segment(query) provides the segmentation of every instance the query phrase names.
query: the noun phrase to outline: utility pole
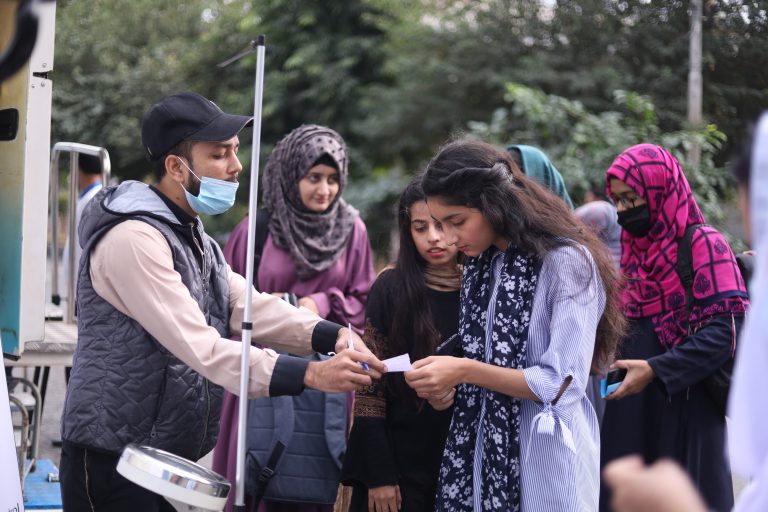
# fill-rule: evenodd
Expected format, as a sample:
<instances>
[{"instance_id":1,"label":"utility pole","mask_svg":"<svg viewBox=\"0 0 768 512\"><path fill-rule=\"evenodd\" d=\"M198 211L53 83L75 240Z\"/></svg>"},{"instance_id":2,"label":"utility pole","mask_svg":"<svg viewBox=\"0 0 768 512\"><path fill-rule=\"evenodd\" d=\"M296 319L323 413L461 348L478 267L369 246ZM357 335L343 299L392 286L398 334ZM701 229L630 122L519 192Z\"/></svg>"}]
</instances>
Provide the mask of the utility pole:
<instances>
[{"instance_id":1,"label":"utility pole","mask_svg":"<svg viewBox=\"0 0 768 512\"><path fill-rule=\"evenodd\" d=\"M691 0L691 25L689 47L689 55L688 94L688 103L687 114L688 122L692 128L700 128L702 121L702 98L703 94L702 79L702 0ZM698 171L701 158L701 146L696 142L690 149L689 158L694 172Z\"/></svg>"}]
</instances>

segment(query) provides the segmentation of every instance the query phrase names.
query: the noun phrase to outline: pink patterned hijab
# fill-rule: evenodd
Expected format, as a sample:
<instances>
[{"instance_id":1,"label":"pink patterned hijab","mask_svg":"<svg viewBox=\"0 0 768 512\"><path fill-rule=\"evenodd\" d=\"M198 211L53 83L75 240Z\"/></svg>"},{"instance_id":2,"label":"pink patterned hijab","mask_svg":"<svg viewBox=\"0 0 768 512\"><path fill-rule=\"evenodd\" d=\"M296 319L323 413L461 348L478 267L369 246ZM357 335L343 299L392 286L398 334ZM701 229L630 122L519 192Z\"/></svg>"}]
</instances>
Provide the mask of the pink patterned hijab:
<instances>
[{"instance_id":1,"label":"pink patterned hijab","mask_svg":"<svg viewBox=\"0 0 768 512\"><path fill-rule=\"evenodd\" d=\"M651 229L644 237L635 237L624 231L621 238L621 268L627 278L627 285L623 293L624 313L631 318L652 317L654 328L661 344L666 347L674 346L686 336L689 323L685 301L685 291L676 271L678 239L683 236L687 227L694 224L704 224L705 220L693 196L688 182L677 160L666 150L653 144L640 144L629 148L616 158L606 173L607 190L610 195L610 181L614 178L621 180L647 201L650 213ZM695 231L692 240L694 279L693 291L696 302L690 317L690 325L697 327L706 323L712 317L724 315L743 314L748 304L746 289L733 254L724 237L712 227L706 226Z\"/></svg>"}]
</instances>

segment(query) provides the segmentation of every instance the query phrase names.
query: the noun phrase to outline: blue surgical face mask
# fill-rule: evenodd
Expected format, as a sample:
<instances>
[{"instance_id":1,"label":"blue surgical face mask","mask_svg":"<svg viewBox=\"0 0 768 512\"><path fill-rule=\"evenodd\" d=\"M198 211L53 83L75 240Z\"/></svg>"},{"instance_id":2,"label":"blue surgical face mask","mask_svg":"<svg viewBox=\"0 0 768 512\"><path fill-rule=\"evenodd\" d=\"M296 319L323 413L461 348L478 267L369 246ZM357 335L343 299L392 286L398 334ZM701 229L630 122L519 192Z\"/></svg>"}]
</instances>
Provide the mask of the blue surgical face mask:
<instances>
[{"instance_id":1,"label":"blue surgical face mask","mask_svg":"<svg viewBox=\"0 0 768 512\"><path fill-rule=\"evenodd\" d=\"M193 195L182 186L189 204L192 209L199 214L215 215L223 213L230 209L234 204L239 182L231 182L207 177L199 178L185 162L179 158L179 160L190 172L196 178L200 181L200 188L197 196Z\"/></svg>"}]
</instances>

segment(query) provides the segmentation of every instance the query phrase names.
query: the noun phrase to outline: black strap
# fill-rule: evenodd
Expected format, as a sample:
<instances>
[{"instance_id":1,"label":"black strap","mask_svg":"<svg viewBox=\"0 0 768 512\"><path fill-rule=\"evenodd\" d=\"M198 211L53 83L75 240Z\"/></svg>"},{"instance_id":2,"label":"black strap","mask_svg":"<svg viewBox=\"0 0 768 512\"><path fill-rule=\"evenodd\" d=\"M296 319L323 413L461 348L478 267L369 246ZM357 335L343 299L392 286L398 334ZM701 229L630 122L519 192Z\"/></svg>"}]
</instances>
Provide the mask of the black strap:
<instances>
[{"instance_id":1,"label":"black strap","mask_svg":"<svg viewBox=\"0 0 768 512\"><path fill-rule=\"evenodd\" d=\"M682 237L678 239L676 270L684 288L686 293L686 305L689 316L692 311L694 302L693 289L694 273L692 255L692 239L693 233L704 224L695 224L687 227Z\"/></svg>"},{"instance_id":2,"label":"black strap","mask_svg":"<svg viewBox=\"0 0 768 512\"><path fill-rule=\"evenodd\" d=\"M275 473L275 469L285 449L285 445L281 442L277 442L268 459L266 464L262 468L259 474L254 495L255 505L257 508L265 493L268 483Z\"/></svg>"},{"instance_id":3,"label":"black strap","mask_svg":"<svg viewBox=\"0 0 768 512\"><path fill-rule=\"evenodd\" d=\"M262 208L257 211L255 235L254 268L254 283L258 283L258 272L263 251L269 231L268 227L271 215L269 211Z\"/></svg>"}]
</instances>

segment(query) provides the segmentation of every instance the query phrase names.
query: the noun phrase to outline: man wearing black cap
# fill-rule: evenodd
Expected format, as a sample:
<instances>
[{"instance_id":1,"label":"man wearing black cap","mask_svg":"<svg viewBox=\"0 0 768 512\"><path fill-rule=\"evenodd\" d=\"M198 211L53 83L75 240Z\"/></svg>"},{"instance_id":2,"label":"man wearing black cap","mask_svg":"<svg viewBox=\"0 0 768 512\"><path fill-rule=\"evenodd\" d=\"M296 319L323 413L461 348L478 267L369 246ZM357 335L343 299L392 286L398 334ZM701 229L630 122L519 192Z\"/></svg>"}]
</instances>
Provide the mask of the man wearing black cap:
<instances>
[{"instance_id":1,"label":"man wearing black cap","mask_svg":"<svg viewBox=\"0 0 768 512\"><path fill-rule=\"evenodd\" d=\"M131 181L102 190L86 208L78 231L84 248L78 274L78 345L62 417L62 455L60 472L64 510L147 511L174 509L163 499L129 482L115 470L122 449L130 442L167 450L190 460L197 460L213 448L217 435L222 388L239 394L241 344L227 338L241 334L246 280L230 270L216 242L204 232L198 213L219 214L233 205L241 165L237 157L240 130L252 122L251 118L223 113L214 103L194 93L180 93L163 99L144 116L141 139L156 172L157 187ZM348 391L368 384L385 369L354 333L355 350L345 350L348 330L268 294L253 293L253 340L295 354L338 351L338 355L325 361L308 363L303 359L251 347L249 397L296 395L306 386L325 391Z\"/></svg>"}]
</instances>

